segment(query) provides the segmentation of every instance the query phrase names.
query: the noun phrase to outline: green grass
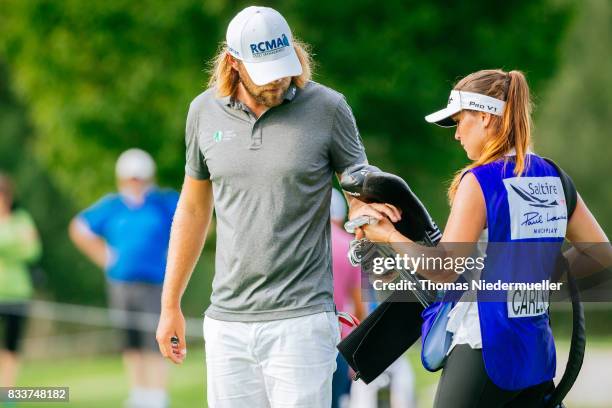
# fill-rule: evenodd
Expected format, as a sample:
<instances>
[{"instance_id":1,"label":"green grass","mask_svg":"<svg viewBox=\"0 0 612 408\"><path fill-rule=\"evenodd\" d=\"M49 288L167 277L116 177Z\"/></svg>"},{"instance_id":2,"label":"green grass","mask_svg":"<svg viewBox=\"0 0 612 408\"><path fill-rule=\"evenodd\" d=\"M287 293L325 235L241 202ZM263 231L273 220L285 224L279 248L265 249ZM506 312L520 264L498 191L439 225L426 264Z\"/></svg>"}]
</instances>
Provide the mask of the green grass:
<instances>
[{"instance_id":1,"label":"green grass","mask_svg":"<svg viewBox=\"0 0 612 408\"><path fill-rule=\"evenodd\" d=\"M421 364L420 353L420 347L411 347L406 354L406 355L410 362L415 375L415 388L417 400L417 407L433 407L433 398L435 394L436 386L439 380L442 371L440 371L433 373L426 371Z\"/></svg>"},{"instance_id":2,"label":"green grass","mask_svg":"<svg viewBox=\"0 0 612 408\"><path fill-rule=\"evenodd\" d=\"M109 355L48 360L24 361L19 379L18 386L64 386L70 388L70 403L19 403L17 407L25 407L40 408L44 407L97 408L122 407L128 393L127 378L123 370L122 362L119 355ZM171 366L170 396L174 407L205 407L205 372L203 351L201 347L196 348L192 347L186 361L180 366Z\"/></svg>"},{"instance_id":3,"label":"green grass","mask_svg":"<svg viewBox=\"0 0 612 408\"><path fill-rule=\"evenodd\" d=\"M65 386L70 388L70 403L20 403L18 407L40 408L44 406L79 408L97 408L122 407L128 392L127 379L123 369L122 361L119 355L100 355L96 356L58 359L24 361L19 380L19 386ZM203 350L199 346L190 348L188 357L183 365L171 367L170 394L173 408L205 407L205 368ZM438 379L439 373L433 374L426 372L420 365L418 350L411 350L408 355L416 375L416 387L421 407L431 406L430 394Z\"/></svg>"},{"instance_id":4,"label":"green grass","mask_svg":"<svg viewBox=\"0 0 612 408\"><path fill-rule=\"evenodd\" d=\"M128 388L120 356L116 355L97 356L50 360L24 361L20 375L19 386L65 386L70 388L70 403L43 404L39 403L21 403L18 407L40 408L44 406L79 408L95 408L122 407L123 402L127 396ZM170 393L173 407L205 407L205 377L204 356L202 351L191 348L187 359L183 365L171 367ZM416 388L419 392L420 406L431 406L430 399L427 394L437 382L438 374L427 373L421 368L417 351L411 351L408 355L413 365L417 380Z\"/></svg>"},{"instance_id":5,"label":"green grass","mask_svg":"<svg viewBox=\"0 0 612 408\"><path fill-rule=\"evenodd\" d=\"M95 408L122 407L128 392L127 380L120 355L101 355L55 359L24 360L18 386L65 386L70 388L70 403L21 403L18 407L40 408L45 407ZM194 407L205 407L205 369L203 349L200 342L197 346L192 343L188 357L183 365L171 367L170 394L173 408ZM418 407L431 407L436 386L441 372L429 373L421 367L419 350L417 346L407 353L415 374ZM609 338L594 338L589 340L589 347L596 348L609 349L610 345ZM570 342L566 340L559 340L558 345L560 353L566 353Z\"/></svg>"}]
</instances>

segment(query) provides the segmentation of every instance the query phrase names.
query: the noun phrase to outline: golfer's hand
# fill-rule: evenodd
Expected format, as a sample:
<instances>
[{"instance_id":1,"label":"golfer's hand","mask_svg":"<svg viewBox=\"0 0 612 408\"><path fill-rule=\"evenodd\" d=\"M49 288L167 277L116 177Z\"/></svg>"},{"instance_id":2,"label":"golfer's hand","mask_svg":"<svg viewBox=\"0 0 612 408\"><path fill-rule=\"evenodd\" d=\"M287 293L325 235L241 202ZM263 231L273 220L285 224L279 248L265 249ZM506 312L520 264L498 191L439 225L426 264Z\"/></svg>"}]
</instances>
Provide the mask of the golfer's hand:
<instances>
[{"instance_id":1,"label":"golfer's hand","mask_svg":"<svg viewBox=\"0 0 612 408\"><path fill-rule=\"evenodd\" d=\"M187 345L185 337L185 319L180 309L174 309L162 308L156 335L157 340L161 354L176 364L181 364L186 357L187 349ZM171 338L175 335L178 339L178 344L172 344Z\"/></svg>"},{"instance_id":2,"label":"golfer's hand","mask_svg":"<svg viewBox=\"0 0 612 408\"><path fill-rule=\"evenodd\" d=\"M391 204L382 204L378 203L364 204L352 207L349 217L352 220L361 216L368 216L376 219L379 223L383 220L389 220L392 222L398 222L401 218L401 211ZM355 232L356 239L360 239L364 237L364 232L363 228L358 228ZM370 239L369 235L367 239ZM367 226L371 227L372 225Z\"/></svg>"}]
</instances>

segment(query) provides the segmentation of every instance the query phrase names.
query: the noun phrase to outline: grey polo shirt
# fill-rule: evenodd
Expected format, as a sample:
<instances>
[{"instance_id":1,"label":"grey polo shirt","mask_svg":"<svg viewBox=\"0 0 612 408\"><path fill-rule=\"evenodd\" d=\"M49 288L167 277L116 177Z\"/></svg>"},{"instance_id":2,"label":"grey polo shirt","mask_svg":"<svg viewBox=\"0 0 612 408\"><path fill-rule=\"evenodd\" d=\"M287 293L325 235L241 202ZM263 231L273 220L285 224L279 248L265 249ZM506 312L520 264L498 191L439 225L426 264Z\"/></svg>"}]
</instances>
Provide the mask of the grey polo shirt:
<instances>
[{"instance_id":1,"label":"grey polo shirt","mask_svg":"<svg viewBox=\"0 0 612 408\"><path fill-rule=\"evenodd\" d=\"M342 94L311 81L302 90L292 85L288 90L282 104L266 111L258 120L245 105L233 99L215 97L215 89L207 89L190 104L186 129L186 174L196 179L211 179L217 223L217 238L215 270L210 306L205 314L214 319L232 321L263 321L296 317L334 309L333 299L329 210L333 174L355 164L365 162L366 156L351 110Z\"/></svg>"}]
</instances>

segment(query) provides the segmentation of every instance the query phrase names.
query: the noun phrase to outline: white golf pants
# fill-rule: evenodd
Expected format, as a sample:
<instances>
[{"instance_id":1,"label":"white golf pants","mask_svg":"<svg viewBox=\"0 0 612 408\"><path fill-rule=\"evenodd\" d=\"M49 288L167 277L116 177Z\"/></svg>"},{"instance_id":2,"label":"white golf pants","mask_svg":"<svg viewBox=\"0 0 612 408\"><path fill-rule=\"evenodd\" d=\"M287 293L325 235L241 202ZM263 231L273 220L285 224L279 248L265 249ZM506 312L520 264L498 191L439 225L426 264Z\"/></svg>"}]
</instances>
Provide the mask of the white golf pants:
<instances>
[{"instance_id":1,"label":"white golf pants","mask_svg":"<svg viewBox=\"0 0 612 408\"><path fill-rule=\"evenodd\" d=\"M204 317L204 334L206 353L207 383L207 400L209 408L260 408L293 407L328 408L331 404L331 391L332 375L336 368L336 345L340 339L338 320L334 312L324 312L301 317L263 322L237 322L221 321Z\"/></svg>"}]
</instances>

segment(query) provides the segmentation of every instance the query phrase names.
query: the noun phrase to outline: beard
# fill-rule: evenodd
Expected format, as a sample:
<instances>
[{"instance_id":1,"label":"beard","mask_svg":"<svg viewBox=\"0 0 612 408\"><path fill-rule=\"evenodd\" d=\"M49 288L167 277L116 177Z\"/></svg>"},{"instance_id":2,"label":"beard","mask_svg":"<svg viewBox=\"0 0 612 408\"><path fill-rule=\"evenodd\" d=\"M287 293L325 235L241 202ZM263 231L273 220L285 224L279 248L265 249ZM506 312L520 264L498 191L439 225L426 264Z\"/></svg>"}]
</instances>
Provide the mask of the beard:
<instances>
[{"instance_id":1,"label":"beard","mask_svg":"<svg viewBox=\"0 0 612 408\"><path fill-rule=\"evenodd\" d=\"M243 65L240 64L239 74L240 80L248 94L255 99L257 103L265 106L269 108L280 105L284 101L284 96L291 82L291 78L289 77L261 86L256 85L251 79Z\"/></svg>"}]
</instances>

